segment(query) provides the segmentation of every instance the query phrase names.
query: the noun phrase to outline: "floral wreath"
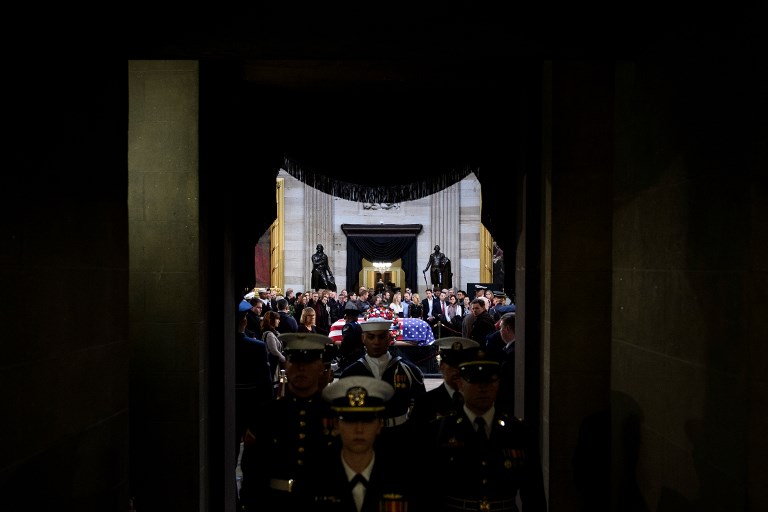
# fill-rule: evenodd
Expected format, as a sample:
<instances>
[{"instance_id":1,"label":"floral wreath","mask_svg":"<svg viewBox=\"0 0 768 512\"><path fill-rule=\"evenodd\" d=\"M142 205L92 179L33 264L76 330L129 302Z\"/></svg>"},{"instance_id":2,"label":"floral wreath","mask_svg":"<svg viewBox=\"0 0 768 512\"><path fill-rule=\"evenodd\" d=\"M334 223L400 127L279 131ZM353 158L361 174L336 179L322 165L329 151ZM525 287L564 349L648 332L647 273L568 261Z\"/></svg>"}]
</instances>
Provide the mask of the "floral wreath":
<instances>
[{"instance_id":1,"label":"floral wreath","mask_svg":"<svg viewBox=\"0 0 768 512\"><path fill-rule=\"evenodd\" d=\"M392 321L392 325L389 331L392 337L391 343L394 343L398 337L402 335L402 331L401 326L397 319L397 317L392 309L380 307L376 306L366 311L363 315L366 321L370 318L381 318Z\"/></svg>"}]
</instances>

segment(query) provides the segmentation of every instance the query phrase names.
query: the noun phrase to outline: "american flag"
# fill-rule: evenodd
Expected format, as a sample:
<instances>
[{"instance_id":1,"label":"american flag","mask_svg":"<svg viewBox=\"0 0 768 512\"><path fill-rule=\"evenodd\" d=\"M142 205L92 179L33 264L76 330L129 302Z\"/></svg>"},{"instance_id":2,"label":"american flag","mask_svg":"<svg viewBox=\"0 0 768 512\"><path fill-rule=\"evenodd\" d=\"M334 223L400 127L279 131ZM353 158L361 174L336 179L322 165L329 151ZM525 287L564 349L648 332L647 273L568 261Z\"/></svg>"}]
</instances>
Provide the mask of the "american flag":
<instances>
[{"instance_id":1,"label":"american flag","mask_svg":"<svg viewBox=\"0 0 768 512\"><path fill-rule=\"evenodd\" d=\"M403 335L397 339L399 340L408 341L415 341L419 345L430 345L434 343L435 339L432 329L429 323L419 318L399 318L398 321L400 322Z\"/></svg>"},{"instance_id":2,"label":"american flag","mask_svg":"<svg viewBox=\"0 0 768 512\"><path fill-rule=\"evenodd\" d=\"M415 342L418 346L434 344L435 339L430 324L419 318L397 318L402 334L397 336L397 341ZM342 337L342 329L346 322L343 318L332 324L329 335L336 344L341 343ZM357 320L361 323L366 321L362 317Z\"/></svg>"}]
</instances>

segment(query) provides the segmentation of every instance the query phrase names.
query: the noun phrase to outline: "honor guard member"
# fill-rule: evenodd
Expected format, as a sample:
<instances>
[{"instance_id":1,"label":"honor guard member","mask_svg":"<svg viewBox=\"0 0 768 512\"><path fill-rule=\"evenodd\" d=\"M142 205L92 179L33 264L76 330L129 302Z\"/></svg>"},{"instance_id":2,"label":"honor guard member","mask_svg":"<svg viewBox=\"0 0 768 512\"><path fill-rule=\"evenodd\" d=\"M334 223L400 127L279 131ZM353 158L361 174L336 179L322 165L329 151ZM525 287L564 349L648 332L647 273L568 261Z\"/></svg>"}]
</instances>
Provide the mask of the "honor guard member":
<instances>
[{"instance_id":1,"label":"honor guard member","mask_svg":"<svg viewBox=\"0 0 768 512\"><path fill-rule=\"evenodd\" d=\"M377 512L382 511L407 511L412 487L419 480L411 474L415 465L405 459L402 454L393 450L376 449L376 439L384 428L385 405L395 394L394 388L384 381L368 376L348 376L331 383L322 393L323 398L330 403L335 415L333 422L333 431L340 440L340 450L327 460L309 470L313 477L297 483L295 489L301 503L301 510Z\"/></svg>"},{"instance_id":2,"label":"honor guard member","mask_svg":"<svg viewBox=\"0 0 768 512\"><path fill-rule=\"evenodd\" d=\"M252 307L251 303L248 300L244 299L242 299L238 307L238 312L243 314L244 316Z\"/></svg>"},{"instance_id":3,"label":"honor guard member","mask_svg":"<svg viewBox=\"0 0 768 512\"><path fill-rule=\"evenodd\" d=\"M547 509L537 439L522 421L495 408L495 400L499 387L499 362L494 353L481 348L474 349L460 365L460 388L464 397L464 404L459 414L444 417L430 424L423 438L423 443L429 443L428 451L422 456L422 460L429 460L434 471L426 473L428 481L425 486L429 495L423 494L419 500L432 505L435 510L518 511L516 500L519 496L524 512L539 512Z\"/></svg>"},{"instance_id":4,"label":"honor guard member","mask_svg":"<svg viewBox=\"0 0 768 512\"><path fill-rule=\"evenodd\" d=\"M500 385L495 404L497 408L505 410L514 414L515 359L516 329L516 313L510 312L503 315L499 321L499 330L487 337L486 346L488 350L496 350L500 355L501 360L500 375Z\"/></svg>"},{"instance_id":5,"label":"honor guard member","mask_svg":"<svg viewBox=\"0 0 768 512\"><path fill-rule=\"evenodd\" d=\"M370 376L385 381L394 387L395 393L392 399L388 401L384 418L384 431L379 438L380 443L394 442L394 447L402 448L403 438L409 433L406 424L411 406L416 398L426 393L423 374L419 367L409 360L398 354L394 354L389 350L393 339L390 331L393 325L393 320L377 317L370 317L361 324L365 354L342 371L341 377L356 375Z\"/></svg>"},{"instance_id":6,"label":"honor guard member","mask_svg":"<svg viewBox=\"0 0 768 512\"><path fill-rule=\"evenodd\" d=\"M344 313L345 323L342 329L342 339L340 347L340 366L341 370L359 358L363 356L365 352L365 348L362 341L362 329L359 321L360 310L355 302L348 301L344 309Z\"/></svg>"},{"instance_id":7,"label":"honor guard member","mask_svg":"<svg viewBox=\"0 0 768 512\"><path fill-rule=\"evenodd\" d=\"M235 335L235 453L238 458L242 448L242 442L247 426L251 423L252 415L258 412L262 404L267 403L274 399L274 395L266 342L251 337L246 334L247 321L246 314L250 305L249 301L244 301L247 306L240 305L237 317L237 327ZM240 481L236 481L239 494Z\"/></svg>"},{"instance_id":8,"label":"honor guard member","mask_svg":"<svg viewBox=\"0 0 768 512\"><path fill-rule=\"evenodd\" d=\"M329 384L334 381L336 372L338 371L339 367L337 360L338 358L338 348L330 337L326 337L325 348L322 355L322 359L324 367L323 374L319 382L319 388L321 392Z\"/></svg>"},{"instance_id":9,"label":"honor guard member","mask_svg":"<svg viewBox=\"0 0 768 512\"><path fill-rule=\"evenodd\" d=\"M492 304L488 311L495 323L500 319L502 313L497 309L505 304L506 294L502 291L494 290Z\"/></svg>"},{"instance_id":10,"label":"honor guard member","mask_svg":"<svg viewBox=\"0 0 768 512\"><path fill-rule=\"evenodd\" d=\"M337 448L331 430L333 414L327 402L321 398L320 383L324 369L322 357L328 337L313 333L286 333L279 336L283 343L286 360L285 368L287 383L284 395L271 401L257 414L258 420L252 422L245 437L241 466L243 475L240 499L245 511L265 510L277 502L289 509L293 499L292 491L294 483L304 477L307 464L314 458L325 459Z\"/></svg>"},{"instance_id":11,"label":"honor guard member","mask_svg":"<svg viewBox=\"0 0 768 512\"><path fill-rule=\"evenodd\" d=\"M495 311L499 316L499 318L505 314L511 312L516 312L516 308L515 304L511 302L507 303L508 298L506 296L502 291L502 301L495 305Z\"/></svg>"},{"instance_id":12,"label":"honor guard member","mask_svg":"<svg viewBox=\"0 0 768 512\"><path fill-rule=\"evenodd\" d=\"M460 390L460 373L459 366L470 349L479 347L478 343L470 339L459 337L445 337L437 340L438 348L439 369L443 377L443 383L429 391L415 401L409 420L409 425L413 428L419 429L424 428L426 424L441 417L459 413L463 403L463 397Z\"/></svg>"}]
</instances>

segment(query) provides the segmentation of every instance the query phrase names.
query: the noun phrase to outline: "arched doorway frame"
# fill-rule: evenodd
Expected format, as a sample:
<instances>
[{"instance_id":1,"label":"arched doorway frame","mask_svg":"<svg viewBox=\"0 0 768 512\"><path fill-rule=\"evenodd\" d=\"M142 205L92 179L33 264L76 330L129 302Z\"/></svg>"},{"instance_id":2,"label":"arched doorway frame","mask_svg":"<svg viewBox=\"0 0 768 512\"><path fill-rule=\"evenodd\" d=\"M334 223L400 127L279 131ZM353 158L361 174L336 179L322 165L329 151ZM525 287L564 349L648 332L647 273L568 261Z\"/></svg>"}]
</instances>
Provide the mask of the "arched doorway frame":
<instances>
[{"instance_id":1,"label":"arched doorway frame","mask_svg":"<svg viewBox=\"0 0 768 512\"><path fill-rule=\"evenodd\" d=\"M355 289L359 287L358 278L359 273L362 268L362 259L391 261L402 258L405 275L406 285L415 288L417 277L416 263L417 255L417 237L424 227L420 224L405 224L401 225L389 224L342 224L341 228L347 239L347 253L346 280L348 289Z\"/></svg>"}]
</instances>

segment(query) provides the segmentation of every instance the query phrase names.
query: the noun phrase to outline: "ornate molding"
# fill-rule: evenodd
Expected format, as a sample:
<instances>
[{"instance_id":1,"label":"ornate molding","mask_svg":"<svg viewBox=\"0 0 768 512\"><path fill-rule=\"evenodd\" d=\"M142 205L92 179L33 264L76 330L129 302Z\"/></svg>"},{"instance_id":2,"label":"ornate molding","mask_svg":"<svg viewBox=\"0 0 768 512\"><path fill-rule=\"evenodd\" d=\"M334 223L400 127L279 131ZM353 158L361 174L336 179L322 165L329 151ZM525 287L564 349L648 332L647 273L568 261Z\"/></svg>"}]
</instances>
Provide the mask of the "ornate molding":
<instances>
[{"instance_id":1,"label":"ornate molding","mask_svg":"<svg viewBox=\"0 0 768 512\"><path fill-rule=\"evenodd\" d=\"M399 209L400 207L400 203L384 203L380 202L378 203L364 203L362 207L366 210L375 210L384 209L382 210Z\"/></svg>"},{"instance_id":2,"label":"ornate molding","mask_svg":"<svg viewBox=\"0 0 768 512\"><path fill-rule=\"evenodd\" d=\"M423 229L423 224L342 224L341 228L345 235L350 236L396 236L400 237L405 236L417 236Z\"/></svg>"}]
</instances>

